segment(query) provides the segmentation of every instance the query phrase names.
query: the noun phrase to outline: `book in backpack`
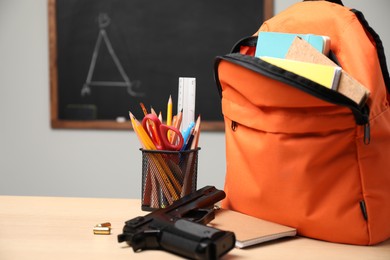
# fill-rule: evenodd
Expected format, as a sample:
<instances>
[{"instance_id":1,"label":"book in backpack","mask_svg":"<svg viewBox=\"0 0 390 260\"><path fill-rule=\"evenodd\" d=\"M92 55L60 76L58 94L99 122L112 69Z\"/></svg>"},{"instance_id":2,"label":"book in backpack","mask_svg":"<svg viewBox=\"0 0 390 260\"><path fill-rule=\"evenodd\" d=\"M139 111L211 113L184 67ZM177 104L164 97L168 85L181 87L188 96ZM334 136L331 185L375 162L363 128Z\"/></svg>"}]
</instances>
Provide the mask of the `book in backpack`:
<instances>
[{"instance_id":1,"label":"book in backpack","mask_svg":"<svg viewBox=\"0 0 390 260\"><path fill-rule=\"evenodd\" d=\"M382 44L379 37L366 21L361 12L330 1L304 1L295 4L263 23L255 34L238 42L231 53L215 58L215 78L220 95L226 135L226 166L225 191L227 196L221 206L260 218L296 228L300 235L333 242L363 245L375 244L390 238L390 81ZM260 45L262 34L275 33L284 36L294 36L281 57L267 52L270 45ZM322 36L330 42L328 51L311 43L307 36ZM298 66L315 66L317 72L302 74L306 69L297 70ZM331 73L326 78L325 67ZM263 57L256 53L266 51ZM278 47L276 51L282 51L283 47ZM300 64L311 63L316 65Z\"/></svg>"}]
</instances>

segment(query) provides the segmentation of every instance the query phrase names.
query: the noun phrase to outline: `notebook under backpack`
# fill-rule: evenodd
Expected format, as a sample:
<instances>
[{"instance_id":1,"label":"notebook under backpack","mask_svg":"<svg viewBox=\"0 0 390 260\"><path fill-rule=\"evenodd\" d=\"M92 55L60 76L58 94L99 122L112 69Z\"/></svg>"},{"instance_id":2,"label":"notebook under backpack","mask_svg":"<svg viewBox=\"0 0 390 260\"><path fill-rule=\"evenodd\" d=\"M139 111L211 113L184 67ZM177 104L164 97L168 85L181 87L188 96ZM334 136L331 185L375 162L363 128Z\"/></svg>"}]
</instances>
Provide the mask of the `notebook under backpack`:
<instances>
[{"instance_id":1,"label":"notebook under backpack","mask_svg":"<svg viewBox=\"0 0 390 260\"><path fill-rule=\"evenodd\" d=\"M345 7L341 4L324 1L303 1L296 4L263 23L256 34L240 41L234 47L232 53L215 58L215 78L220 93L225 124L226 144L226 168L225 191L227 196L221 206L250 215L296 228L299 235L335 242L363 245L375 244L390 238L390 81L382 44L378 36L365 20L361 12ZM327 88L306 78L280 68L254 56L256 50L257 34L262 31L324 35L330 38L330 52L342 69L366 88L369 93L368 99L360 103L339 92Z\"/></svg>"}]
</instances>

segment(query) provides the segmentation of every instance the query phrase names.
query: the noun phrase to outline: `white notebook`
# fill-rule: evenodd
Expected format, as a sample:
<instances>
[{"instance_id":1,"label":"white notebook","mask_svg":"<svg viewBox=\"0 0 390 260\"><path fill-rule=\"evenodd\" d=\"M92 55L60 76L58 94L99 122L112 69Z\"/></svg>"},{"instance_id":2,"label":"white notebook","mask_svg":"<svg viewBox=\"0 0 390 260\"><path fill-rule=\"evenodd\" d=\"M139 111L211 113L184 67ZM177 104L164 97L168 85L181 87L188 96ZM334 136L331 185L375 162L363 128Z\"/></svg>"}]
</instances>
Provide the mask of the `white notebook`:
<instances>
[{"instance_id":1,"label":"white notebook","mask_svg":"<svg viewBox=\"0 0 390 260\"><path fill-rule=\"evenodd\" d=\"M230 231L234 232L236 237L236 248L242 248L269 241L284 237L295 236L297 232L295 228L293 228L264 220L234 211L225 209L216 210L216 215L215 220L211 221L210 226L223 230Z\"/></svg>"}]
</instances>

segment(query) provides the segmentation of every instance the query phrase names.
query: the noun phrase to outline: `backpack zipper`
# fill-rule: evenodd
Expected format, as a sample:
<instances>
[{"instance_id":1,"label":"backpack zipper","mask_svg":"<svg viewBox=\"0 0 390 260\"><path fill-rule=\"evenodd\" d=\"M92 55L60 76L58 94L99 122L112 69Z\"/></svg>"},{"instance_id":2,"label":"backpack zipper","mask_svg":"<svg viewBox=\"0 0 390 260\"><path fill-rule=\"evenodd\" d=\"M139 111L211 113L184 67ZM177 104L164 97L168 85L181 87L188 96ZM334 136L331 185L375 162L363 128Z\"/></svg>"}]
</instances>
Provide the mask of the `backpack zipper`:
<instances>
[{"instance_id":1,"label":"backpack zipper","mask_svg":"<svg viewBox=\"0 0 390 260\"><path fill-rule=\"evenodd\" d=\"M265 76L290 85L300 90L310 94L327 102L337 105L348 107L352 112L354 116L356 124L364 126L364 143L369 145L370 141L369 108L367 104L360 106L349 98L333 90L325 88L325 87L308 79L295 74L273 65L256 57L240 54L242 53L233 53L216 57L214 68L215 74L215 78L220 96L222 98L222 88L219 81L218 72L218 65L223 60L236 64Z\"/></svg>"}]
</instances>

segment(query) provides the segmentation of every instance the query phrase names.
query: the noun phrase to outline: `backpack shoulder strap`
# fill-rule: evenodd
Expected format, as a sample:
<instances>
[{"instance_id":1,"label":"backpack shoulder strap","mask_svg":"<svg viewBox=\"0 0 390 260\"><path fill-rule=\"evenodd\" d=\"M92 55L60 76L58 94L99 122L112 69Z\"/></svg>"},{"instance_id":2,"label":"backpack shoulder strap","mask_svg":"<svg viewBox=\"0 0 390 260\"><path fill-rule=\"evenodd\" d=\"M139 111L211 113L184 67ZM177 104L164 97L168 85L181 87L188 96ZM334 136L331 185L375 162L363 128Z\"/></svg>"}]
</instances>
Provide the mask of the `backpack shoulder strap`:
<instances>
[{"instance_id":1,"label":"backpack shoulder strap","mask_svg":"<svg viewBox=\"0 0 390 260\"><path fill-rule=\"evenodd\" d=\"M383 45L379 35L377 34L373 28L369 25L362 12L355 9L351 9L351 10L356 16L362 25L365 29L371 36L375 43L377 51L377 53L381 68L383 76L383 77L388 93L390 93L390 77L386 61L386 59Z\"/></svg>"}]
</instances>

